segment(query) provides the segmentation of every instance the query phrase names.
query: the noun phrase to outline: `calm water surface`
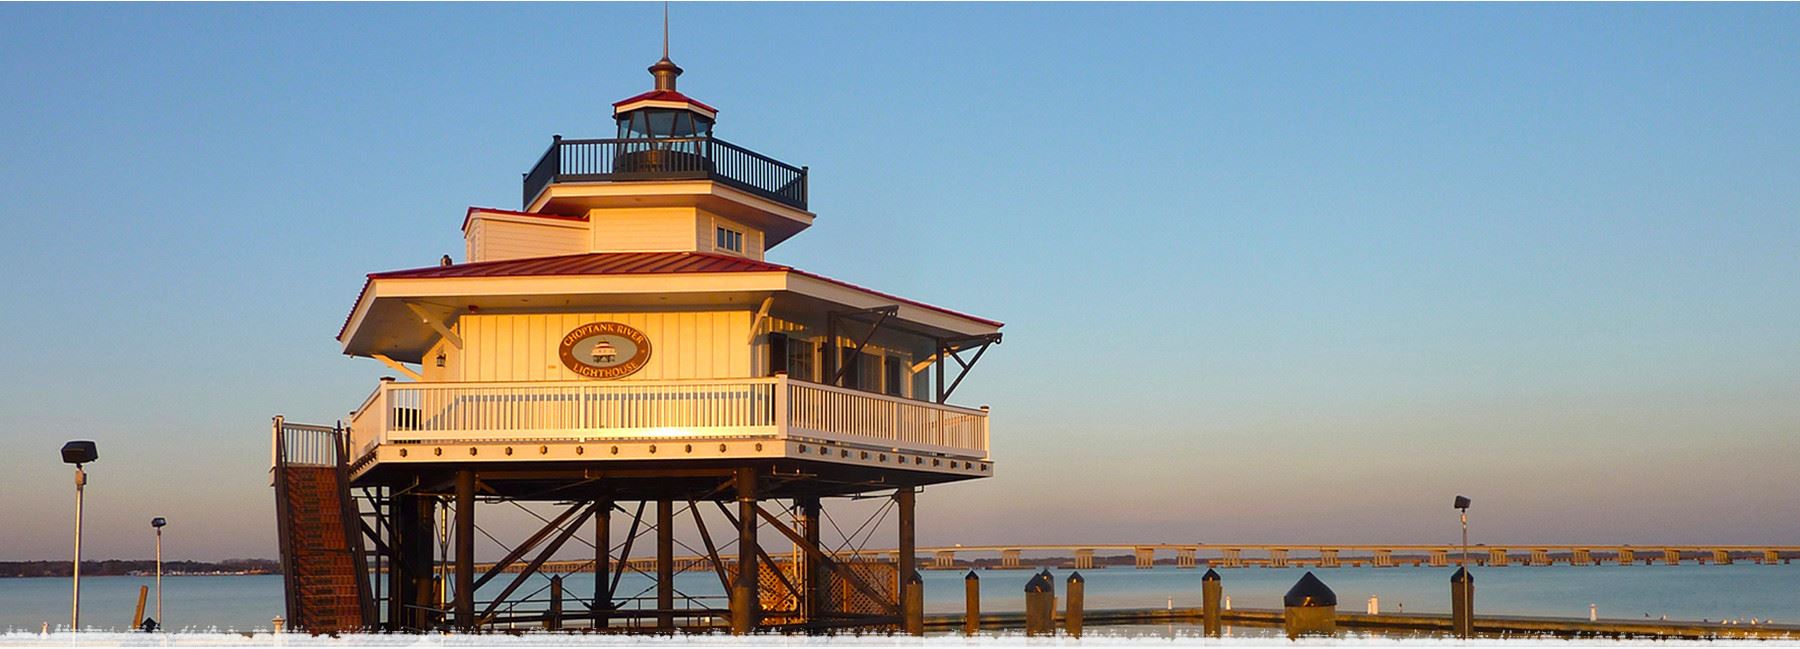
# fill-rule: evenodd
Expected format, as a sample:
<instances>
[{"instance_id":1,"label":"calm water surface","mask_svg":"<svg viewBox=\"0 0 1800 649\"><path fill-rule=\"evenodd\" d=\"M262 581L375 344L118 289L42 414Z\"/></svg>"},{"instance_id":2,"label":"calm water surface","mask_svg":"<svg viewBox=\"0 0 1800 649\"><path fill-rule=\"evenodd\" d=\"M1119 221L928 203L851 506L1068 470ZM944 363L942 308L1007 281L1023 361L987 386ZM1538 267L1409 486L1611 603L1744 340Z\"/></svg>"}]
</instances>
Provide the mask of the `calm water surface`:
<instances>
[{"instance_id":1,"label":"calm water surface","mask_svg":"<svg viewBox=\"0 0 1800 649\"><path fill-rule=\"evenodd\" d=\"M1694 620L1751 619L1800 624L1800 566L1737 564L1725 566L1605 566L1497 567L1476 569L1478 612L1586 618L1590 602L1604 618ZM266 630L283 605L280 576L186 576L164 578L164 620L170 630ZM1383 612L1448 613L1450 568L1346 568L1315 571L1339 596L1341 611L1362 612L1369 596L1378 596ZM1148 570L1119 567L1085 571L1087 608L1199 607L1201 570L1160 567ZM0 630L37 631L45 621L54 628L68 624L70 583L66 578L0 579ZM83 579L83 627L121 631L130 623L139 586L154 583L143 577L89 577ZM1279 608L1281 596L1305 571L1297 568L1246 568L1221 571L1226 592L1235 608ZM1024 586L1030 571L980 571L984 611L1022 611ZM936 614L962 611L964 571L925 571L926 609ZM677 589L704 605L726 607L718 580L711 571L678 575ZM648 596L652 582L633 572L621 581L619 599ZM573 596L590 596L594 586L590 575L570 575L564 589ZM547 578L533 578L518 594L528 594L547 585ZM481 591L484 596L496 595L508 579L497 579ZM1060 593L1068 570L1055 571ZM585 606L571 598L569 609Z\"/></svg>"}]
</instances>

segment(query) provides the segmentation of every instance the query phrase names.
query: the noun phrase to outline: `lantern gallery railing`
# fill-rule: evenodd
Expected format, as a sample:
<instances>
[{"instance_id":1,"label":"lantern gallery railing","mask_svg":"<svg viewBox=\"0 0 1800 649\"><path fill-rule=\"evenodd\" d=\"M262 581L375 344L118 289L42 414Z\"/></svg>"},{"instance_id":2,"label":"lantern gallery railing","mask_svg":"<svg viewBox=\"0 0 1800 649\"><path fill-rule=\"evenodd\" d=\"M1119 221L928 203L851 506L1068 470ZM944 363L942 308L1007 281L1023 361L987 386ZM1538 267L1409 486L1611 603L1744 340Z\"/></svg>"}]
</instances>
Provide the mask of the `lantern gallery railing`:
<instances>
[{"instance_id":1,"label":"lantern gallery railing","mask_svg":"<svg viewBox=\"0 0 1800 649\"><path fill-rule=\"evenodd\" d=\"M352 456L361 456L381 443L434 441L651 439L759 436L781 439L795 437L886 446L985 460L988 448L987 411L923 402L779 377L707 381L674 381L455 383L384 382L350 419Z\"/></svg>"},{"instance_id":2,"label":"lantern gallery railing","mask_svg":"<svg viewBox=\"0 0 1800 649\"><path fill-rule=\"evenodd\" d=\"M566 140L558 137L525 177L523 185L523 203L526 208L552 183L567 182L690 179L710 179L786 205L805 210L807 205L807 171L713 137Z\"/></svg>"}]
</instances>

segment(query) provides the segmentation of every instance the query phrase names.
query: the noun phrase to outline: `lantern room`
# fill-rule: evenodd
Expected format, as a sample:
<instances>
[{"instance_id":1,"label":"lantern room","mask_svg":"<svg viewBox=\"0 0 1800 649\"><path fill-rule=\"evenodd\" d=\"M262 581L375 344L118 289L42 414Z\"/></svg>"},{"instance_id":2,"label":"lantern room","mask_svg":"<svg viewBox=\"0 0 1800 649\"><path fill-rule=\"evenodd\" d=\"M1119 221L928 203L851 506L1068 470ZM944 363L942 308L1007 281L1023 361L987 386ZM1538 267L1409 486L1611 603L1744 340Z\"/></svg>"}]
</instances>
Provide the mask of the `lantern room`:
<instances>
[{"instance_id":1,"label":"lantern room","mask_svg":"<svg viewBox=\"0 0 1800 649\"><path fill-rule=\"evenodd\" d=\"M676 90L676 79L682 72L681 68L665 57L649 68L656 80L655 89L618 102L614 104L614 116L617 123L617 137L621 139L660 139L705 138L711 135L717 112L712 107L684 95Z\"/></svg>"}]
</instances>

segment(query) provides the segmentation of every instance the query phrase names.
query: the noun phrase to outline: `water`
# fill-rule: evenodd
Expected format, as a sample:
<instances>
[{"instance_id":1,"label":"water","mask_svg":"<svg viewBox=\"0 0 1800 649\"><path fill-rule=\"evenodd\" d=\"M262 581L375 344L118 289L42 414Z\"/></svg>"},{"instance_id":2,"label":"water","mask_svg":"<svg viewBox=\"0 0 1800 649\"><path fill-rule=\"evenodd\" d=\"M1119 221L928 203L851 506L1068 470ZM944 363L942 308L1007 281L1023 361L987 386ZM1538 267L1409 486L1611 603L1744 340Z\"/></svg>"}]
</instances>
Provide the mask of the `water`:
<instances>
[{"instance_id":1,"label":"water","mask_svg":"<svg viewBox=\"0 0 1800 649\"><path fill-rule=\"evenodd\" d=\"M1478 613L1587 618L1589 603L1596 604L1601 618L1690 620L1755 619L1790 624L1800 621L1800 566L1736 564L1723 566L1606 566L1496 567L1475 569ZM185 576L164 578L164 619L169 630L265 631L284 607L281 576L253 576ZM1361 613L1369 596L1379 596L1382 613L1448 613L1450 568L1345 568L1314 571L1339 595L1339 611ZM1160 567L1148 570L1118 567L1085 571L1087 608L1200 607L1200 570ZM53 628L68 624L70 583L66 578L0 579L0 631L38 631L45 621ZM153 579L141 577L89 577L83 579L83 624L96 629L123 630L129 625L139 585L153 585ZM1235 608L1280 608L1280 596L1305 572L1300 568L1246 568L1221 571L1226 592ZM1024 583L1032 573L1025 570L981 570L982 609L991 612L1022 611ZM927 613L957 613L963 611L963 571L924 571ZM677 589L694 600L677 602L725 608L724 592L713 572L689 572L676 576ZM590 574L566 577L567 609L579 610L594 588ZM618 598L653 597L651 579L631 572L621 579ZM496 596L513 575L505 575L481 589L480 596ZM533 577L514 597L529 595L547 585L547 577ZM1056 570L1059 592L1069 571Z\"/></svg>"}]
</instances>

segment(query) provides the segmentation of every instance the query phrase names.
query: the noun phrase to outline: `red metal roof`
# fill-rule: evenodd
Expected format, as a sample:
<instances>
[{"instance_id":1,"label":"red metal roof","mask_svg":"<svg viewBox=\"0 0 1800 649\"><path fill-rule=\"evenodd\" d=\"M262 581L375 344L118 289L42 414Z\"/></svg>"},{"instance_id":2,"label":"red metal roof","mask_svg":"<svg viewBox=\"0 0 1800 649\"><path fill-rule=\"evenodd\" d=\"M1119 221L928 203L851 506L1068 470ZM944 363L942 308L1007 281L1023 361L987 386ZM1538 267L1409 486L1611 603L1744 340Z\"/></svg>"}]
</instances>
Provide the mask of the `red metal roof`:
<instances>
[{"instance_id":1,"label":"red metal roof","mask_svg":"<svg viewBox=\"0 0 1800 649\"><path fill-rule=\"evenodd\" d=\"M660 101L687 103L717 114L717 109L674 90L652 90L614 103L615 108L640 101Z\"/></svg>"},{"instance_id":2,"label":"red metal roof","mask_svg":"<svg viewBox=\"0 0 1800 649\"><path fill-rule=\"evenodd\" d=\"M617 253L592 253L469 263L373 273L368 276L372 279L396 279L592 275L706 273L727 272L790 271L789 267L740 257L700 252L621 252Z\"/></svg>"},{"instance_id":3,"label":"red metal roof","mask_svg":"<svg viewBox=\"0 0 1800 649\"><path fill-rule=\"evenodd\" d=\"M513 216L530 217L574 221L587 221L588 217L584 215L565 215L509 210L472 206L466 211L464 222L461 229L466 232L473 215L477 212L489 213Z\"/></svg>"},{"instance_id":4,"label":"red metal roof","mask_svg":"<svg viewBox=\"0 0 1800 649\"><path fill-rule=\"evenodd\" d=\"M672 251L668 252L604 252L457 264L371 273L356 301L358 305L375 279L423 279L650 274L757 272L790 272L865 293L997 327L1004 326L1001 322L971 315L878 291L779 264L728 255L702 252ZM342 338L355 312L355 305L338 334Z\"/></svg>"}]
</instances>

